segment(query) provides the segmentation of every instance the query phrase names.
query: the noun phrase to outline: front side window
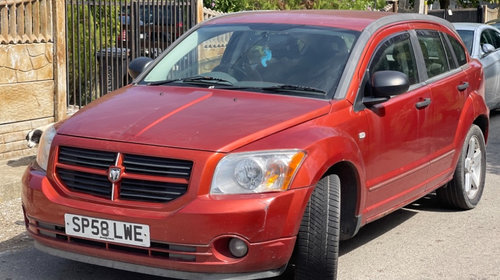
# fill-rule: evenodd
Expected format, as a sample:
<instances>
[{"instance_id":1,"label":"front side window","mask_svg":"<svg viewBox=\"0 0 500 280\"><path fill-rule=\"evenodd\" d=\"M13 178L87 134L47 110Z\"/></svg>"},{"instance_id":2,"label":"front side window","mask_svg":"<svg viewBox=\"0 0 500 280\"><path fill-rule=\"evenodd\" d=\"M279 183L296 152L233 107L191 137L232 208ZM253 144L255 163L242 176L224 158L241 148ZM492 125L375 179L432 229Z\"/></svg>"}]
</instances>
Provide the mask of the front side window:
<instances>
[{"instance_id":1,"label":"front side window","mask_svg":"<svg viewBox=\"0 0 500 280\"><path fill-rule=\"evenodd\" d=\"M423 54L428 78L431 78L438 75L446 72L450 70L450 67L448 63L448 57L445 51L442 39L438 31L430 30L418 30L417 33L418 40Z\"/></svg>"},{"instance_id":2,"label":"front side window","mask_svg":"<svg viewBox=\"0 0 500 280\"><path fill-rule=\"evenodd\" d=\"M410 35L407 33L403 33L390 38L382 43L381 43L372 59L371 65L369 69L371 74L380 71L389 70L402 72L408 76L410 84L414 84L418 82L418 72L412 46L410 40Z\"/></svg>"},{"instance_id":3,"label":"front side window","mask_svg":"<svg viewBox=\"0 0 500 280\"><path fill-rule=\"evenodd\" d=\"M285 94L309 95L324 99L328 93L335 90L346 63L359 32L341 29L301 26L289 24L236 24L232 25L204 26L193 32L161 59L145 77L142 82L148 84L164 84L209 86L232 89Z\"/></svg>"},{"instance_id":4,"label":"front side window","mask_svg":"<svg viewBox=\"0 0 500 280\"><path fill-rule=\"evenodd\" d=\"M485 43L491 44L493 46L497 49L500 48L500 33L497 32L491 29L487 29L482 33L481 38L481 45L483 45ZM483 41L484 39L484 43Z\"/></svg>"}]
</instances>

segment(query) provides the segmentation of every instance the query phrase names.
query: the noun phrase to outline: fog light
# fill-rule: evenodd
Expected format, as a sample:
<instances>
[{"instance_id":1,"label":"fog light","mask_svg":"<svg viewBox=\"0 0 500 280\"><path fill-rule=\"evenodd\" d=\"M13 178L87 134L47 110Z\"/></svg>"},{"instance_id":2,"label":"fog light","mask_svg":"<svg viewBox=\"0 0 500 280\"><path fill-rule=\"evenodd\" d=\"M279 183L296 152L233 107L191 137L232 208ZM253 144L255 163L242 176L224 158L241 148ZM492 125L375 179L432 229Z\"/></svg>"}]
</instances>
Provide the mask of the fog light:
<instances>
[{"instance_id":1,"label":"fog light","mask_svg":"<svg viewBox=\"0 0 500 280\"><path fill-rule=\"evenodd\" d=\"M229 249L231 253L234 257L240 258L245 256L246 255L248 251L248 247L246 243L242 240L237 238L231 238L229 242Z\"/></svg>"}]
</instances>

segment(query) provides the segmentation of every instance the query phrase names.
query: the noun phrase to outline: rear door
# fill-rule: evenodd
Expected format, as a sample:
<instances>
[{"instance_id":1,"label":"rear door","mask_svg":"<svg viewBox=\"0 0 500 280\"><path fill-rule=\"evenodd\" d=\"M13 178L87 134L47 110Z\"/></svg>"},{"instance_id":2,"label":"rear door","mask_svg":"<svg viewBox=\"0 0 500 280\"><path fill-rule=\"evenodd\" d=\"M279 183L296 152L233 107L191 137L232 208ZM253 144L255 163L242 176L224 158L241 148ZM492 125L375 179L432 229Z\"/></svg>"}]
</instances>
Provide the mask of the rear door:
<instances>
[{"instance_id":1,"label":"rear door","mask_svg":"<svg viewBox=\"0 0 500 280\"><path fill-rule=\"evenodd\" d=\"M429 171L430 179L428 188L434 188L444 183L452 174L454 170L453 159L455 155L455 147L462 143L455 143L458 124L465 103L471 87L468 75L469 68L466 62L466 58L465 51L460 43L452 36L436 30L428 29L421 29L416 31L419 44L424 60L427 78L426 82L430 88L431 92L431 103L429 106L431 117L426 120L430 123L426 124L430 129L429 133L430 167ZM453 49L462 50L455 56Z\"/></svg>"}]
</instances>

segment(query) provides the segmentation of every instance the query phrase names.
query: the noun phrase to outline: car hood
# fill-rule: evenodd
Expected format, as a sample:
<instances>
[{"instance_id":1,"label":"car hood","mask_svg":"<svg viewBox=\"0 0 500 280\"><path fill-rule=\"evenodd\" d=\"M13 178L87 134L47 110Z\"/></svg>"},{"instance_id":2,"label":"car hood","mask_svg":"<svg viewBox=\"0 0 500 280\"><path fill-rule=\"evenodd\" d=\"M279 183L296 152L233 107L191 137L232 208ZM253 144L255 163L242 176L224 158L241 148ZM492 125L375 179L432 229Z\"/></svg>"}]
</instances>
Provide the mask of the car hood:
<instances>
[{"instance_id":1,"label":"car hood","mask_svg":"<svg viewBox=\"0 0 500 280\"><path fill-rule=\"evenodd\" d=\"M284 129L328 113L330 106L329 101L304 98L236 91L212 89L195 89L188 87L156 86L128 86L105 96L85 107L58 127L58 134L89 138L200 150L227 152Z\"/></svg>"}]
</instances>

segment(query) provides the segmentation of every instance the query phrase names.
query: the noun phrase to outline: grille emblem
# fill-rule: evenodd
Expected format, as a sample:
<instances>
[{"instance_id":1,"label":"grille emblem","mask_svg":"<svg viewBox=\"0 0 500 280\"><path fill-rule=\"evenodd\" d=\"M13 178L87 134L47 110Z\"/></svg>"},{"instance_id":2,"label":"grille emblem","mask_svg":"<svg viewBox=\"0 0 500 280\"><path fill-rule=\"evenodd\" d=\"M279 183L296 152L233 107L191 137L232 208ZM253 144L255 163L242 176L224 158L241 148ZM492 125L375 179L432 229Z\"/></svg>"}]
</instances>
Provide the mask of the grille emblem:
<instances>
[{"instance_id":1,"label":"grille emblem","mask_svg":"<svg viewBox=\"0 0 500 280\"><path fill-rule=\"evenodd\" d=\"M119 167L113 166L109 168L108 173L108 179L111 183L115 183L119 181L121 177L122 171L123 170Z\"/></svg>"}]
</instances>

